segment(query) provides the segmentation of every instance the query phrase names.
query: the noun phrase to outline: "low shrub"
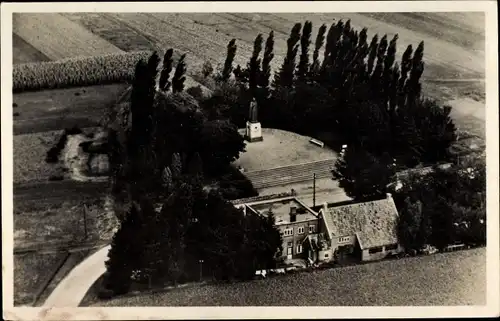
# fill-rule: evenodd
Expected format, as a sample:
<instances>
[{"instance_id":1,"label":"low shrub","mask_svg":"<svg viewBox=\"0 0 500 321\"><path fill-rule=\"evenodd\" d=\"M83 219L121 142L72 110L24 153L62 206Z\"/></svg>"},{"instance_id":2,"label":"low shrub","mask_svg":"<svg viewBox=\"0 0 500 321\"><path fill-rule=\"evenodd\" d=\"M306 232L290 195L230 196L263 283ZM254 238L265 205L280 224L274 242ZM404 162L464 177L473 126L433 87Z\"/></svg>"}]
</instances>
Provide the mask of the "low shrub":
<instances>
[{"instance_id":1,"label":"low shrub","mask_svg":"<svg viewBox=\"0 0 500 321\"><path fill-rule=\"evenodd\" d=\"M134 52L85 57L77 57L56 61L35 63L15 64L13 67L13 88L14 92L33 90L49 89L102 84L107 83L126 82L132 80L134 73L136 63L141 59L147 61L152 52L148 51L138 51Z\"/></svg>"}]
</instances>

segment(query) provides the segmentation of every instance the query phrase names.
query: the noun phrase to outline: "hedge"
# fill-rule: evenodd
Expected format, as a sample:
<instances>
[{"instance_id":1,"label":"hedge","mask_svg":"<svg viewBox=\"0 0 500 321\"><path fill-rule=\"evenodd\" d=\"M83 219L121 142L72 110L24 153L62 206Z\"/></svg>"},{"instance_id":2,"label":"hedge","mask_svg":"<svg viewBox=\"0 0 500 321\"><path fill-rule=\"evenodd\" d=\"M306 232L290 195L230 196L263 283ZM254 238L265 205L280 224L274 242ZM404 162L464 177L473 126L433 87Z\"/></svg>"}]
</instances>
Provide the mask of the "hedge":
<instances>
[{"instance_id":1,"label":"hedge","mask_svg":"<svg viewBox=\"0 0 500 321\"><path fill-rule=\"evenodd\" d=\"M13 91L17 92L21 91L46 89L65 88L73 86L85 86L102 84L107 83L126 82L132 80L136 63L141 59L147 61L153 52L149 51L138 51L132 52L86 57L78 57L55 61L48 62L17 64L13 65Z\"/></svg>"}]
</instances>

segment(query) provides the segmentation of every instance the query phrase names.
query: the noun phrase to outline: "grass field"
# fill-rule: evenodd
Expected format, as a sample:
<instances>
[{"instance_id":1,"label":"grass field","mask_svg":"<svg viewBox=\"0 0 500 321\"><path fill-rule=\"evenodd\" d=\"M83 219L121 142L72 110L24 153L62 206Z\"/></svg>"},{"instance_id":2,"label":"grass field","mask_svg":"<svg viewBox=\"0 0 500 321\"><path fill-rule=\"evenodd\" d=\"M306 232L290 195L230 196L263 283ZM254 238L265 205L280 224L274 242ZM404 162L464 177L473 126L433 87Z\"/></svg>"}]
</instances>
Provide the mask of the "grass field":
<instances>
[{"instance_id":1,"label":"grass field","mask_svg":"<svg viewBox=\"0 0 500 321\"><path fill-rule=\"evenodd\" d=\"M13 173L14 183L32 182L41 181L47 181L51 175L62 175L62 168L57 164L50 164L45 162L46 154L49 149L56 143L59 138L61 131L50 131L46 132L34 134L15 135L13 138Z\"/></svg>"},{"instance_id":2,"label":"grass field","mask_svg":"<svg viewBox=\"0 0 500 321\"><path fill-rule=\"evenodd\" d=\"M34 91L18 93L13 96L13 101L16 105L14 111L19 113L14 122L14 135L29 133L46 132L46 131L63 129L69 127L77 126L81 128L95 126L101 119L104 115L105 109L115 102L123 91L127 88L127 84L113 84L111 85L93 86L41 91Z\"/></svg>"},{"instance_id":3,"label":"grass field","mask_svg":"<svg viewBox=\"0 0 500 321\"><path fill-rule=\"evenodd\" d=\"M43 289L46 284L45 283L49 281L55 271L63 262L67 256L67 252L61 252L57 253L43 254L34 253L30 253L14 256L14 305L30 305L36 297Z\"/></svg>"},{"instance_id":4,"label":"grass field","mask_svg":"<svg viewBox=\"0 0 500 321\"><path fill-rule=\"evenodd\" d=\"M42 292L34 306L42 306L44 302L57 285L71 270L88 256L93 250L81 250L74 252L70 253L66 260L60 269L59 269L54 277L44 290Z\"/></svg>"},{"instance_id":5,"label":"grass field","mask_svg":"<svg viewBox=\"0 0 500 321\"><path fill-rule=\"evenodd\" d=\"M93 292L89 292L84 300L88 306L240 306L407 306L452 305L484 305L486 301L486 252L484 248L465 251L413 258L385 261L362 265L311 272L305 272L279 277L232 284L211 285L172 290L168 292L118 298L108 301L97 301Z\"/></svg>"},{"instance_id":6,"label":"grass field","mask_svg":"<svg viewBox=\"0 0 500 321\"><path fill-rule=\"evenodd\" d=\"M97 222L96 218L99 212L103 210L103 205L101 201L79 200L74 200L55 205L48 208L30 211L28 210L20 211L18 208L14 213L14 248L37 245L41 244L61 242L74 242L97 239L98 235ZM86 217L87 239L85 239L85 219ZM85 205L87 210L86 216L84 211Z\"/></svg>"}]
</instances>

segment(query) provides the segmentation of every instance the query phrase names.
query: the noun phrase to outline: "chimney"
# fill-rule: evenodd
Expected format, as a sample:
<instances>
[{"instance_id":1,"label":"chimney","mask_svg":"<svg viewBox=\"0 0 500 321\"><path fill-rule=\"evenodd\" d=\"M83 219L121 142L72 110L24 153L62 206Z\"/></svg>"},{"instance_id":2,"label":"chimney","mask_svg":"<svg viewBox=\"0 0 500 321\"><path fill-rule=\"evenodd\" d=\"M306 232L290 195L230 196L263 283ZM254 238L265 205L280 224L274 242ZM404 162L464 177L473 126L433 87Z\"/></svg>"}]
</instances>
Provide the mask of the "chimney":
<instances>
[{"instance_id":1,"label":"chimney","mask_svg":"<svg viewBox=\"0 0 500 321\"><path fill-rule=\"evenodd\" d=\"M297 208L295 206L291 206L290 209L290 222L294 222L296 221L297 213Z\"/></svg>"},{"instance_id":2,"label":"chimney","mask_svg":"<svg viewBox=\"0 0 500 321\"><path fill-rule=\"evenodd\" d=\"M327 213L328 207L328 205L325 201L322 206L322 209L321 210L323 215L325 215Z\"/></svg>"},{"instance_id":3,"label":"chimney","mask_svg":"<svg viewBox=\"0 0 500 321\"><path fill-rule=\"evenodd\" d=\"M386 197L387 199L391 199L392 198L392 194L390 193L386 193Z\"/></svg>"}]
</instances>

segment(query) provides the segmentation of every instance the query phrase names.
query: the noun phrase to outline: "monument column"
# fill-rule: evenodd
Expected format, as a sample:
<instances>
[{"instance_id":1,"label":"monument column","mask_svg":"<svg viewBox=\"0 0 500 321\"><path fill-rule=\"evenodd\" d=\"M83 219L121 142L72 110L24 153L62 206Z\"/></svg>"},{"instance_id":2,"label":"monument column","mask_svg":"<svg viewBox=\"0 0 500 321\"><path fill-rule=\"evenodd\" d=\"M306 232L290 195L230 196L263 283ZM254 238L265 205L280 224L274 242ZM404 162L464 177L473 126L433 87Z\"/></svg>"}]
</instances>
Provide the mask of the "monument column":
<instances>
[{"instance_id":1,"label":"monument column","mask_svg":"<svg viewBox=\"0 0 500 321\"><path fill-rule=\"evenodd\" d=\"M261 125L259 121L258 123L257 116L257 104L255 98L252 98L252 100L250 104L249 113L249 119L246 123L246 130L245 139L250 142L254 142L261 141L263 140L262 133Z\"/></svg>"}]
</instances>

